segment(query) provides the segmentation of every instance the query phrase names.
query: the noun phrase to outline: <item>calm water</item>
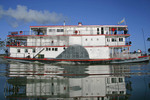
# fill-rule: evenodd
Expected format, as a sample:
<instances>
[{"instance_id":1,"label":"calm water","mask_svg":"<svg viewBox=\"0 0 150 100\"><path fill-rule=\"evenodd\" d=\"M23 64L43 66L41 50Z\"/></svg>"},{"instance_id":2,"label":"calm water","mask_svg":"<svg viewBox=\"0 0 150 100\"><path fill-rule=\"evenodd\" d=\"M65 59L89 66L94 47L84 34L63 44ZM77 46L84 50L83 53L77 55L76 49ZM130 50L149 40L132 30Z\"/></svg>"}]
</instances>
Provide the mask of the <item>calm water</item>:
<instances>
[{"instance_id":1,"label":"calm water","mask_svg":"<svg viewBox=\"0 0 150 100\"><path fill-rule=\"evenodd\" d=\"M56 100L150 100L150 63L144 63L113 65L61 65L41 64L31 63L7 62L3 60L0 60L0 100Z\"/></svg>"}]
</instances>

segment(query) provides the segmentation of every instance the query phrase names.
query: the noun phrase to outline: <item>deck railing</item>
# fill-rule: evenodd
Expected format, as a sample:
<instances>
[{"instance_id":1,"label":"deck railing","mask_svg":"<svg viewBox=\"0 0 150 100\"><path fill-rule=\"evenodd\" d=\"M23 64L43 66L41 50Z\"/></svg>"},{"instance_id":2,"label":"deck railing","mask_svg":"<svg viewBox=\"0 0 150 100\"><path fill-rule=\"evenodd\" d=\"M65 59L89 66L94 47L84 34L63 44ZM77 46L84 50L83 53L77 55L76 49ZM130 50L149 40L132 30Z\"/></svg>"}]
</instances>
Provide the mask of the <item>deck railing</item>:
<instances>
[{"instance_id":1,"label":"deck railing","mask_svg":"<svg viewBox=\"0 0 150 100\"><path fill-rule=\"evenodd\" d=\"M119 58L123 59L134 58L138 58L140 56L145 56L146 54L147 53L142 53L138 52L134 53L135 52L131 52L127 53L119 53L111 54L111 58Z\"/></svg>"},{"instance_id":2,"label":"deck railing","mask_svg":"<svg viewBox=\"0 0 150 100\"><path fill-rule=\"evenodd\" d=\"M8 35L14 36L19 35L29 35L31 33L28 31L17 31L13 32L9 32Z\"/></svg>"},{"instance_id":3,"label":"deck railing","mask_svg":"<svg viewBox=\"0 0 150 100\"><path fill-rule=\"evenodd\" d=\"M6 45L9 46L64 46L64 45L68 46L69 44L69 42L64 41L66 42L53 42L55 41L51 42L53 41L45 42L34 42L20 41L16 41L10 42L12 41L7 41ZM111 42L110 44L106 43L105 45L96 45L99 46L120 46L118 45L123 46L121 45L129 46L130 44L122 42L117 42L112 44ZM89 44L84 44L86 45L82 45L85 46L90 46ZM92 46L94 45L91 45L91 47Z\"/></svg>"},{"instance_id":4,"label":"deck railing","mask_svg":"<svg viewBox=\"0 0 150 100\"><path fill-rule=\"evenodd\" d=\"M25 42L27 41L22 42L18 41L20 42L7 42L7 46L62 46L66 45L66 46L70 44L68 42L62 43L64 42L50 42L52 41L48 42Z\"/></svg>"},{"instance_id":5,"label":"deck railing","mask_svg":"<svg viewBox=\"0 0 150 100\"><path fill-rule=\"evenodd\" d=\"M82 34L93 35L93 34L97 35L95 34L100 35L104 35L102 34L108 35L108 36L111 35L125 34L129 34L127 33L126 33L123 31L115 31L117 32L109 31L104 31L104 33L103 34L102 33L95 30L81 30L76 32L75 30L66 30L66 31L59 33L60 32L46 33L42 33L35 31L20 31L10 32L9 31L8 36L17 36L32 35L74 35L72 34L76 35L80 35Z\"/></svg>"}]
</instances>

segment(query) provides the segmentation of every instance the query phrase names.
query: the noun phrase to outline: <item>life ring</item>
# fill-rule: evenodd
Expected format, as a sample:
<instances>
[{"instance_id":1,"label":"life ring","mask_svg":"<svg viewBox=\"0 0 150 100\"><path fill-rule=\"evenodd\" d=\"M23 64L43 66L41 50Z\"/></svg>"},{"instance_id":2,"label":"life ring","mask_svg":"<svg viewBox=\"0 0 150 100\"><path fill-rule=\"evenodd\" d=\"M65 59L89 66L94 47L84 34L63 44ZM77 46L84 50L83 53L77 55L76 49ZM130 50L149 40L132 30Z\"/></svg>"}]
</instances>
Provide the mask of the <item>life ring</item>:
<instances>
[{"instance_id":1,"label":"life ring","mask_svg":"<svg viewBox=\"0 0 150 100\"><path fill-rule=\"evenodd\" d=\"M76 34L79 32L76 30L73 32Z\"/></svg>"},{"instance_id":2,"label":"life ring","mask_svg":"<svg viewBox=\"0 0 150 100\"><path fill-rule=\"evenodd\" d=\"M23 31L20 31L20 34L23 34Z\"/></svg>"}]
</instances>

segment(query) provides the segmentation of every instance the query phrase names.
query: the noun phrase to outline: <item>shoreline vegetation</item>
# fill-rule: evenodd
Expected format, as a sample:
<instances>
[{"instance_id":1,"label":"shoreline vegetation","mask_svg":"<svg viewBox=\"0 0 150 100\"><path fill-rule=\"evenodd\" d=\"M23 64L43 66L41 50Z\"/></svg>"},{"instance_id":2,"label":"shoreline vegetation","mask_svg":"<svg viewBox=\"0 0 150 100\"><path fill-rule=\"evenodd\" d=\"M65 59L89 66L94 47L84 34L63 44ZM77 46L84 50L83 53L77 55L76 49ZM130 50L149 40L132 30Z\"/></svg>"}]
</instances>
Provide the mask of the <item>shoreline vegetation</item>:
<instances>
[{"instance_id":1,"label":"shoreline vegetation","mask_svg":"<svg viewBox=\"0 0 150 100\"><path fill-rule=\"evenodd\" d=\"M2 58L7 55L5 54L0 54L0 58Z\"/></svg>"}]
</instances>

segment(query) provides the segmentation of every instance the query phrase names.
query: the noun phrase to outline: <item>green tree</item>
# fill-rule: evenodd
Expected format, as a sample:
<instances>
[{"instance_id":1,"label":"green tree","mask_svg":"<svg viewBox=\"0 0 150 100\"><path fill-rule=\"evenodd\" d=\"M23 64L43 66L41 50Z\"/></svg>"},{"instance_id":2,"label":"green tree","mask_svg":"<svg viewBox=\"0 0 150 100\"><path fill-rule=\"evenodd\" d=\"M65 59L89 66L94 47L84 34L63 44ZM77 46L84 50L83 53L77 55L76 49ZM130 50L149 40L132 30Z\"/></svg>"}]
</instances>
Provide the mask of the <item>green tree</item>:
<instances>
[{"instance_id":1,"label":"green tree","mask_svg":"<svg viewBox=\"0 0 150 100\"><path fill-rule=\"evenodd\" d=\"M5 49L5 40L2 40L0 37L0 50Z\"/></svg>"}]
</instances>

